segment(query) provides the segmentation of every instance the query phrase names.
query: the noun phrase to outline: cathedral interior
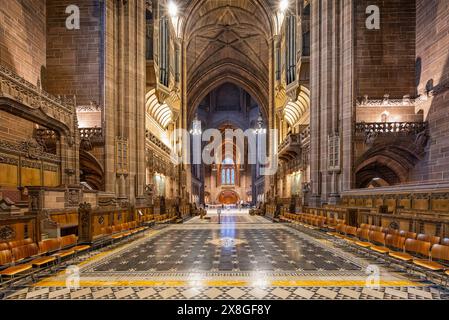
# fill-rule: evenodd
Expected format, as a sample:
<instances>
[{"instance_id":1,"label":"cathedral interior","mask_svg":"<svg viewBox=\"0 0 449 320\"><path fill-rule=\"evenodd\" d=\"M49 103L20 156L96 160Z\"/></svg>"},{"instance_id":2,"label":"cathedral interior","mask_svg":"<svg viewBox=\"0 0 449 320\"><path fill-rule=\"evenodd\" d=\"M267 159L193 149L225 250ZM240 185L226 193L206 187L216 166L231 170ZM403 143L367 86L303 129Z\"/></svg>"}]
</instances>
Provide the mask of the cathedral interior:
<instances>
[{"instance_id":1,"label":"cathedral interior","mask_svg":"<svg viewBox=\"0 0 449 320\"><path fill-rule=\"evenodd\" d=\"M1 0L0 15L0 300L95 300L99 299L198 300L449 300L449 0Z\"/></svg>"}]
</instances>

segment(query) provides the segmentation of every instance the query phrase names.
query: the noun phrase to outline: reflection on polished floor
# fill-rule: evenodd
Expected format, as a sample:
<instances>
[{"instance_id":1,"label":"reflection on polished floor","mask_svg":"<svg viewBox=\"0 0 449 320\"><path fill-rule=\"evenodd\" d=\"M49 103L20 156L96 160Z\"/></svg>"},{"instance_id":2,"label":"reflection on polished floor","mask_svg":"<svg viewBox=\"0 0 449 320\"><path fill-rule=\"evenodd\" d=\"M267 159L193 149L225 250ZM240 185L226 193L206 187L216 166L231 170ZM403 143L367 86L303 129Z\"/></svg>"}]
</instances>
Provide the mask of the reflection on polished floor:
<instances>
[{"instance_id":1,"label":"reflection on polished floor","mask_svg":"<svg viewBox=\"0 0 449 320\"><path fill-rule=\"evenodd\" d=\"M247 211L225 210L218 225L217 213L209 212L208 219L194 218L184 224L161 227L148 231L143 237L116 248L94 253L79 264L79 283L72 287L66 285L68 278L74 276L64 270L55 276L44 278L33 285L18 289L8 294L7 299L441 299L446 298L446 292L432 285L379 266L379 288L367 286L367 269L370 262L344 251L323 234L311 230L294 228L288 225L272 223L264 218L250 216Z\"/></svg>"}]
</instances>

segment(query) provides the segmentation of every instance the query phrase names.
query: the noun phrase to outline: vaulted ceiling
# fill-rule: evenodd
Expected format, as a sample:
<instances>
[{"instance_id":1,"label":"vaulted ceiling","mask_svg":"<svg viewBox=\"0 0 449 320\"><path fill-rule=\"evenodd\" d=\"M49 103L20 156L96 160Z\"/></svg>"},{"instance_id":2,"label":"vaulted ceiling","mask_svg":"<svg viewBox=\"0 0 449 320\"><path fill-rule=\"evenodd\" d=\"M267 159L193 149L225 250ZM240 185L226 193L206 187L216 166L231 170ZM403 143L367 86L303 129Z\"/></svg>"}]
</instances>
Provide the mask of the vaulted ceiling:
<instances>
[{"instance_id":1,"label":"vaulted ceiling","mask_svg":"<svg viewBox=\"0 0 449 320\"><path fill-rule=\"evenodd\" d=\"M221 0L207 1L190 1L186 10L186 23L184 31L187 59L187 77L189 105L195 108L206 94L216 87L226 82L232 82L244 88L255 98L262 107L267 104L269 85L269 40L272 35L270 8L266 1L252 0Z\"/></svg>"}]
</instances>

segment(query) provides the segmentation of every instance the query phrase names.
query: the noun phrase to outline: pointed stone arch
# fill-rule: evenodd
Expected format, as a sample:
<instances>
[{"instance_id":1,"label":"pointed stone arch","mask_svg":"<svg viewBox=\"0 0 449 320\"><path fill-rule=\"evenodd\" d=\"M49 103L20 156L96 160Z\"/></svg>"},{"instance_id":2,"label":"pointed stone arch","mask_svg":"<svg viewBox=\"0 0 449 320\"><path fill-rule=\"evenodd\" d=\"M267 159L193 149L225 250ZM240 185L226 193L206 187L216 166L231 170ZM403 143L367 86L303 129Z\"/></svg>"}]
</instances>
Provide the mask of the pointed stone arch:
<instances>
[{"instance_id":1,"label":"pointed stone arch","mask_svg":"<svg viewBox=\"0 0 449 320\"><path fill-rule=\"evenodd\" d=\"M232 82L243 88L252 95L262 109L267 109L269 100L269 63L271 55L270 44L273 33L273 24L270 7L266 1L256 0L240 1L242 0L212 1L199 0L190 2L183 10L185 19L182 32L186 59L187 103L189 107L189 119L200 102L212 89L225 82Z\"/></svg>"}]
</instances>

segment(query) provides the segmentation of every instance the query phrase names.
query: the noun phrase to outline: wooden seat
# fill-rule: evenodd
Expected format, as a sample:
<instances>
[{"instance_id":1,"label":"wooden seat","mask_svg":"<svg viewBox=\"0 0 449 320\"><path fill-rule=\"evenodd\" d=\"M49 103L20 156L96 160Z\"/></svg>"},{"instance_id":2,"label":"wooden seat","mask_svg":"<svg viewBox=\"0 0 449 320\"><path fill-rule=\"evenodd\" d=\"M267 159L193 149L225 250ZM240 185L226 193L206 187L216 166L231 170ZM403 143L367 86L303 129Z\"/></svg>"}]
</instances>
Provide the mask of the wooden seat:
<instances>
[{"instance_id":1,"label":"wooden seat","mask_svg":"<svg viewBox=\"0 0 449 320\"><path fill-rule=\"evenodd\" d=\"M388 234L386 235L393 235L400 236L400 230L399 230L388 228L386 233Z\"/></svg>"},{"instance_id":2,"label":"wooden seat","mask_svg":"<svg viewBox=\"0 0 449 320\"><path fill-rule=\"evenodd\" d=\"M76 250L70 249L66 250L62 250L52 255L55 257L61 258L65 258L69 256L73 255L77 252L74 251Z\"/></svg>"},{"instance_id":3,"label":"wooden seat","mask_svg":"<svg viewBox=\"0 0 449 320\"><path fill-rule=\"evenodd\" d=\"M14 276L21 273L29 270L32 269L32 265L30 264L19 264L21 265L12 266L4 270L0 271L0 275L5 276Z\"/></svg>"},{"instance_id":4,"label":"wooden seat","mask_svg":"<svg viewBox=\"0 0 449 320\"><path fill-rule=\"evenodd\" d=\"M360 228L358 229L357 230L356 235L358 239L355 243L357 246L365 248L369 248L372 244L369 241L369 239L370 229L365 228L365 229Z\"/></svg>"},{"instance_id":5,"label":"wooden seat","mask_svg":"<svg viewBox=\"0 0 449 320\"><path fill-rule=\"evenodd\" d=\"M12 249L11 251L13 258L14 262L19 262L29 258L36 257L39 255L39 251L38 247L35 243L31 243L26 245L17 247Z\"/></svg>"},{"instance_id":6,"label":"wooden seat","mask_svg":"<svg viewBox=\"0 0 449 320\"><path fill-rule=\"evenodd\" d=\"M92 247L89 245L78 245L73 248L77 253L89 250Z\"/></svg>"},{"instance_id":7,"label":"wooden seat","mask_svg":"<svg viewBox=\"0 0 449 320\"><path fill-rule=\"evenodd\" d=\"M374 226L374 225L370 227L370 231L383 232L384 232L384 228L380 226Z\"/></svg>"},{"instance_id":8,"label":"wooden seat","mask_svg":"<svg viewBox=\"0 0 449 320\"><path fill-rule=\"evenodd\" d=\"M417 233L411 232L409 232L401 230L400 232L400 236L405 237L407 239L416 239L417 235Z\"/></svg>"},{"instance_id":9,"label":"wooden seat","mask_svg":"<svg viewBox=\"0 0 449 320\"><path fill-rule=\"evenodd\" d=\"M344 229L345 235L343 238L344 240L352 242L353 241L358 240L356 239L357 233L357 228L355 227L350 226L346 226L345 231Z\"/></svg>"},{"instance_id":10,"label":"wooden seat","mask_svg":"<svg viewBox=\"0 0 449 320\"><path fill-rule=\"evenodd\" d=\"M124 234L120 232L122 231L122 229L120 225L116 226L113 226L112 229L112 234L111 238L114 240L118 240L124 238Z\"/></svg>"},{"instance_id":11,"label":"wooden seat","mask_svg":"<svg viewBox=\"0 0 449 320\"><path fill-rule=\"evenodd\" d=\"M432 271L442 271L448 269L448 267L435 261L436 260L447 262L449 262L449 246L445 246L437 244L436 244L432 246L432 247L430 255L431 260L417 259L416 259L412 262L417 265L425 268Z\"/></svg>"},{"instance_id":12,"label":"wooden seat","mask_svg":"<svg viewBox=\"0 0 449 320\"><path fill-rule=\"evenodd\" d=\"M77 243L77 236L72 234L73 235L68 235L60 238L61 248L62 249L63 249L75 246Z\"/></svg>"},{"instance_id":13,"label":"wooden seat","mask_svg":"<svg viewBox=\"0 0 449 320\"><path fill-rule=\"evenodd\" d=\"M411 255L407 253L403 252L390 252L389 255L394 258L399 259L399 260L408 262L413 260L414 257Z\"/></svg>"},{"instance_id":14,"label":"wooden seat","mask_svg":"<svg viewBox=\"0 0 449 320\"><path fill-rule=\"evenodd\" d=\"M13 259L11 251L8 249L4 250L0 250L0 266L6 266L10 265L13 261Z\"/></svg>"},{"instance_id":15,"label":"wooden seat","mask_svg":"<svg viewBox=\"0 0 449 320\"><path fill-rule=\"evenodd\" d=\"M50 256L48 257L43 257L35 259L30 262L30 264L37 267L42 267L40 266L46 265L52 262L56 261L56 257L52 257Z\"/></svg>"},{"instance_id":16,"label":"wooden seat","mask_svg":"<svg viewBox=\"0 0 449 320\"><path fill-rule=\"evenodd\" d=\"M370 249L376 252L383 254L388 254L390 251L390 249L386 247L382 246L378 246L374 245L370 247Z\"/></svg>"},{"instance_id":17,"label":"wooden seat","mask_svg":"<svg viewBox=\"0 0 449 320\"><path fill-rule=\"evenodd\" d=\"M371 244L370 249L374 251L379 253L386 254L390 252L390 249L386 247L386 234L382 232L372 231L371 230L369 237Z\"/></svg>"},{"instance_id":18,"label":"wooden seat","mask_svg":"<svg viewBox=\"0 0 449 320\"><path fill-rule=\"evenodd\" d=\"M49 239L41 241L38 244L40 253L44 254L56 252L60 250L61 248L61 244L59 238L52 238L54 239Z\"/></svg>"},{"instance_id":19,"label":"wooden seat","mask_svg":"<svg viewBox=\"0 0 449 320\"><path fill-rule=\"evenodd\" d=\"M442 265L436 262L427 260L413 260L413 263L417 265L425 268L432 271L442 271L446 269L445 266Z\"/></svg>"},{"instance_id":20,"label":"wooden seat","mask_svg":"<svg viewBox=\"0 0 449 320\"><path fill-rule=\"evenodd\" d=\"M76 252L74 248L77 242L77 236L75 235L69 235L62 237L58 238L58 239L60 243L60 248L62 250L57 252L51 255L60 259L68 257L74 255Z\"/></svg>"},{"instance_id":21,"label":"wooden seat","mask_svg":"<svg viewBox=\"0 0 449 320\"><path fill-rule=\"evenodd\" d=\"M433 236L425 234L418 234L417 236L417 240L428 242L429 242L433 245L434 244L439 244L441 240L441 238L437 236Z\"/></svg>"},{"instance_id":22,"label":"wooden seat","mask_svg":"<svg viewBox=\"0 0 449 320\"><path fill-rule=\"evenodd\" d=\"M338 224L335 229L335 232L328 232L329 235L339 238L343 238L343 233L344 235L346 226L343 224Z\"/></svg>"},{"instance_id":23,"label":"wooden seat","mask_svg":"<svg viewBox=\"0 0 449 320\"><path fill-rule=\"evenodd\" d=\"M7 243L10 249L12 250L14 248L23 246L34 243L32 242L34 241L30 238L27 238L27 239L12 241L11 241Z\"/></svg>"},{"instance_id":24,"label":"wooden seat","mask_svg":"<svg viewBox=\"0 0 449 320\"><path fill-rule=\"evenodd\" d=\"M410 262L419 257L417 255L429 258L430 254L431 243L418 240L411 239L407 239L405 242L404 252L401 253L397 252L390 252L389 255L402 261Z\"/></svg>"},{"instance_id":25,"label":"wooden seat","mask_svg":"<svg viewBox=\"0 0 449 320\"><path fill-rule=\"evenodd\" d=\"M5 250L1 251L0 258L2 260L8 264L14 263L15 265L8 267L0 272L0 276L5 276L12 277L19 274L32 269L33 265L30 263L16 264L33 257L37 257L39 250L37 245L33 243L21 246L15 247L11 250Z\"/></svg>"},{"instance_id":26,"label":"wooden seat","mask_svg":"<svg viewBox=\"0 0 449 320\"><path fill-rule=\"evenodd\" d=\"M403 251L405 244L406 238L404 237L398 236L400 235L387 234L385 238L385 245L390 249L396 250Z\"/></svg>"}]
</instances>

